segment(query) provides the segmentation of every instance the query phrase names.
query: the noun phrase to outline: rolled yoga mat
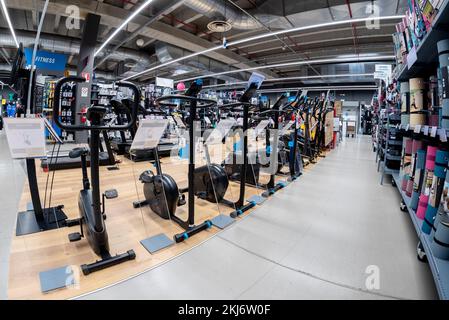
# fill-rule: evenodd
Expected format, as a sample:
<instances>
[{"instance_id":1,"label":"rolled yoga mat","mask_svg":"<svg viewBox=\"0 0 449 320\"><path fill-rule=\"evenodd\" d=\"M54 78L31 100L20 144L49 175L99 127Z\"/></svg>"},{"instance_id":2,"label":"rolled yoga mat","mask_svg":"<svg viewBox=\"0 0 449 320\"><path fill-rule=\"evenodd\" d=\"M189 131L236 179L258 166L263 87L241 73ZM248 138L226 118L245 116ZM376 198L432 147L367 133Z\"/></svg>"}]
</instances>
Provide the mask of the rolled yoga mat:
<instances>
[{"instance_id":1,"label":"rolled yoga mat","mask_svg":"<svg viewBox=\"0 0 449 320\"><path fill-rule=\"evenodd\" d=\"M402 191L406 191L406 189L408 182L410 178L411 168L412 144L412 140L409 138L403 138L403 154L401 158L401 165L403 176L401 186Z\"/></svg>"},{"instance_id":2,"label":"rolled yoga mat","mask_svg":"<svg viewBox=\"0 0 449 320\"><path fill-rule=\"evenodd\" d=\"M448 198L449 192L449 170L446 170L446 178L445 178L443 190L441 196L441 200L439 205L438 210L431 233L431 238L433 238L436 230L440 222L448 222L449 224L449 215L448 217L449 209L449 196Z\"/></svg>"},{"instance_id":3,"label":"rolled yoga mat","mask_svg":"<svg viewBox=\"0 0 449 320\"><path fill-rule=\"evenodd\" d=\"M400 83L401 103L401 125L405 126L406 125L410 123L410 87L409 82L402 82Z\"/></svg>"},{"instance_id":4,"label":"rolled yoga mat","mask_svg":"<svg viewBox=\"0 0 449 320\"><path fill-rule=\"evenodd\" d=\"M414 178L416 174L417 160L417 151L423 149L423 141L414 139L412 142L412 151L411 166L411 170L409 179L406 188L405 192L408 197L412 197L413 191L414 182Z\"/></svg>"},{"instance_id":5,"label":"rolled yoga mat","mask_svg":"<svg viewBox=\"0 0 449 320\"><path fill-rule=\"evenodd\" d=\"M431 236L432 242L430 246L433 253L435 257L446 260L449 260L449 195L449 172L447 169L446 177L440 203L439 209L434 222L434 226L432 229Z\"/></svg>"},{"instance_id":6,"label":"rolled yoga mat","mask_svg":"<svg viewBox=\"0 0 449 320\"><path fill-rule=\"evenodd\" d=\"M440 71L439 73L441 77L442 88L441 111L441 127L445 129L449 129L449 82L448 84L449 78L448 72L449 62L449 39L438 41L437 45L439 56Z\"/></svg>"},{"instance_id":7,"label":"rolled yoga mat","mask_svg":"<svg viewBox=\"0 0 449 320\"><path fill-rule=\"evenodd\" d=\"M430 245L432 252L434 256L440 259L449 260L449 224L446 220L446 222L440 222L437 227L437 230Z\"/></svg>"},{"instance_id":8,"label":"rolled yoga mat","mask_svg":"<svg viewBox=\"0 0 449 320\"><path fill-rule=\"evenodd\" d=\"M428 146L426 156L425 174L422 185L421 194L419 198L418 208L417 209L416 214L419 219L424 220L429 200L430 192L432 186L435 163L437 148L432 146Z\"/></svg>"},{"instance_id":9,"label":"rolled yoga mat","mask_svg":"<svg viewBox=\"0 0 449 320\"><path fill-rule=\"evenodd\" d=\"M438 89L438 80L437 76L431 76L429 79L429 88L427 101L428 103L428 107L430 111L429 113L428 124L429 126L440 127L440 119L441 109L439 96Z\"/></svg>"},{"instance_id":10,"label":"rolled yoga mat","mask_svg":"<svg viewBox=\"0 0 449 320\"><path fill-rule=\"evenodd\" d=\"M413 183L413 190L412 194L410 207L415 211L417 210L420 196L424 179L425 171L426 155L426 151L424 148L417 151L416 162L416 166Z\"/></svg>"},{"instance_id":11,"label":"rolled yoga mat","mask_svg":"<svg viewBox=\"0 0 449 320\"><path fill-rule=\"evenodd\" d=\"M426 95L426 85L424 79L420 78L411 78L410 81L410 125L414 126L417 125L425 125L427 120L425 107L426 107L425 101Z\"/></svg>"},{"instance_id":12,"label":"rolled yoga mat","mask_svg":"<svg viewBox=\"0 0 449 320\"><path fill-rule=\"evenodd\" d=\"M424 220L422 227L422 231L427 234L430 234L433 226L436 214L437 214L439 205L440 205L441 197L443 191L447 168L449 160L449 152L440 150L437 150L436 157L434 169L434 173L432 181L432 185L430 189L429 200Z\"/></svg>"}]
</instances>

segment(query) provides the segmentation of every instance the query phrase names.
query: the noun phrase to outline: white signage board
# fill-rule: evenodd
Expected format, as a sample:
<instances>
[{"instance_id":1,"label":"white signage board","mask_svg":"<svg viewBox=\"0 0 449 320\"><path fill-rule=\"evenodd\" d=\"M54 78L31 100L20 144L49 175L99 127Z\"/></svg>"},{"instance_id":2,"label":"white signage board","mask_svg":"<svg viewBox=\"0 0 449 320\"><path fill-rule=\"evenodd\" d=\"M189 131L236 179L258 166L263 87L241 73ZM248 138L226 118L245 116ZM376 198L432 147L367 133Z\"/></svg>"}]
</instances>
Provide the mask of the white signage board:
<instances>
[{"instance_id":1,"label":"white signage board","mask_svg":"<svg viewBox=\"0 0 449 320\"><path fill-rule=\"evenodd\" d=\"M254 72L250 77L250 79L248 81L248 87L253 83L255 83L257 85L257 89L261 89L260 88L262 84L266 77L258 73Z\"/></svg>"},{"instance_id":2,"label":"white signage board","mask_svg":"<svg viewBox=\"0 0 449 320\"><path fill-rule=\"evenodd\" d=\"M174 80L165 78L157 77L156 78L156 86L161 87L163 87L173 89L174 87Z\"/></svg>"},{"instance_id":3,"label":"white signage board","mask_svg":"<svg viewBox=\"0 0 449 320\"><path fill-rule=\"evenodd\" d=\"M281 128L281 135L283 134L292 127L295 123L296 122L292 120L288 122L285 126Z\"/></svg>"},{"instance_id":4,"label":"white signage board","mask_svg":"<svg viewBox=\"0 0 449 320\"><path fill-rule=\"evenodd\" d=\"M255 135L258 136L262 133L269 124L271 122L267 119L268 120L263 120L259 123L255 129Z\"/></svg>"},{"instance_id":5,"label":"white signage board","mask_svg":"<svg viewBox=\"0 0 449 320\"><path fill-rule=\"evenodd\" d=\"M217 123L216 129L215 127L205 141L207 145L221 144L224 137L226 137L236 122L234 119L224 119Z\"/></svg>"},{"instance_id":6,"label":"white signage board","mask_svg":"<svg viewBox=\"0 0 449 320\"><path fill-rule=\"evenodd\" d=\"M7 138L12 158L14 159L33 158L41 158L46 156L45 143L45 136L44 127L45 129L44 119L40 118L28 119L30 118L5 118L4 121Z\"/></svg>"},{"instance_id":7,"label":"white signage board","mask_svg":"<svg viewBox=\"0 0 449 320\"><path fill-rule=\"evenodd\" d=\"M169 123L168 119L143 119L141 121L130 149L133 150L138 150L156 148Z\"/></svg>"}]
</instances>

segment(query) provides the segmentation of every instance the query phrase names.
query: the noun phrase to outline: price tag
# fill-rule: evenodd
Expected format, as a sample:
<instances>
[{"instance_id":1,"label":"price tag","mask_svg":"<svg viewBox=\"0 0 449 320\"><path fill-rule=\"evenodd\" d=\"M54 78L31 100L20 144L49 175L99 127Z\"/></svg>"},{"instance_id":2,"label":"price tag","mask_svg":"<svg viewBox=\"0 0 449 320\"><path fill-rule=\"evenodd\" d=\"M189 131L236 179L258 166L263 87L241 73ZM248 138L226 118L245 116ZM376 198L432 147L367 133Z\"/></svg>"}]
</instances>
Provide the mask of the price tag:
<instances>
[{"instance_id":1,"label":"price tag","mask_svg":"<svg viewBox=\"0 0 449 320\"><path fill-rule=\"evenodd\" d=\"M406 132L407 131L410 129L410 125L408 123L405 128Z\"/></svg>"},{"instance_id":2,"label":"price tag","mask_svg":"<svg viewBox=\"0 0 449 320\"><path fill-rule=\"evenodd\" d=\"M424 126L423 131L424 135L427 135L428 137L429 133L429 126Z\"/></svg>"},{"instance_id":3,"label":"price tag","mask_svg":"<svg viewBox=\"0 0 449 320\"><path fill-rule=\"evenodd\" d=\"M431 131L430 136L432 137L436 137L437 131L437 127L433 126L431 129Z\"/></svg>"},{"instance_id":4,"label":"price tag","mask_svg":"<svg viewBox=\"0 0 449 320\"><path fill-rule=\"evenodd\" d=\"M414 129L414 133L420 133L421 131L421 125L416 125Z\"/></svg>"},{"instance_id":5,"label":"price tag","mask_svg":"<svg viewBox=\"0 0 449 320\"><path fill-rule=\"evenodd\" d=\"M446 131L445 129L439 129L439 133L440 139L442 142L447 142L447 138Z\"/></svg>"}]
</instances>

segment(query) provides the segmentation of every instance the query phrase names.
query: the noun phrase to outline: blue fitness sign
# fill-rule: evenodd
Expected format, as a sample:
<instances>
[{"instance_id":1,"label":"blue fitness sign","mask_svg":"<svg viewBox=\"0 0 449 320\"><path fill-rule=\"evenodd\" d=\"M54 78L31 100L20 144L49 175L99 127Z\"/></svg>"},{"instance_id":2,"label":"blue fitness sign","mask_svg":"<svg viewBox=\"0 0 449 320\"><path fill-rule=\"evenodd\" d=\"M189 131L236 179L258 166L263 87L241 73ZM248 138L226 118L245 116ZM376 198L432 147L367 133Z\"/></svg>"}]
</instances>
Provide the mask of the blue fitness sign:
<instances>
[{"instance_id":1,"label":"blue fitness sign","mask_svg":"<svg viewBox=\"0 0 449 320\"><path fill-rule=\"evenodd\" d=\"M67 61L67 55L45 51L39 50L36 52L35 63L36 69L43 71L50 71L63 72L65 69ZM27 67L30 68L32 59L33 50L30 48L24 48L27 63Z\"/></svg>"}]
</instances>

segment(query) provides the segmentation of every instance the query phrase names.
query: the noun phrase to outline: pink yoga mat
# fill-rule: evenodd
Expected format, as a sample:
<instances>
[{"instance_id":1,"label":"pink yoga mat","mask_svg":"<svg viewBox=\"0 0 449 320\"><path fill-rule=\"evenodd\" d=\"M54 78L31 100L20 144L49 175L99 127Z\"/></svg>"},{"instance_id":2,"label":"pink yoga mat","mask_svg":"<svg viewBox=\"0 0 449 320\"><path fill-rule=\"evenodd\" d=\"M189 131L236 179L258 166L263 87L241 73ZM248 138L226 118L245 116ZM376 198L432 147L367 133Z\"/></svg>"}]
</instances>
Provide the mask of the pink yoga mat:
<instances>
[{"instance_id":1,"label":"pink yoga mat","mask_svg":"<svg viewBox=\"0 0 449 320\"><path fill-rule=\"evenodd\" d=\"M426 170L430 170L433 171L435 167L435 162L437 150L437 148L432 146L428 146L427 150L426 161Z\"/></svg>"},{"instance_id":2,"label":"pink yoga mat","mask_svg":"<svg viewBox=\"0 0 449 320\"><path fill-rule=\"evenodd\" d=\"M435 167L435 163L437 148L432 146L428 146L427 150L426 161L426 171L424 183L422 192L420 197L418 206L416 214L419 219L424 219L426 212L429 199L429 194L425 193L425 189L431 190L430 189L432 181L430 175L431 175L433 179L433 172Z\"/></svg>"},{"instance_id":3,"label":"pink yoga mat","mask_svg":"<svg viewBox=\"0 0 449 320\"><path fill-rule=\"evenodd\" d=\"M429 198L430 197L423 194L422 193L419 199L418 207L416 213L417 217L422 220L426 217L425 216L428 204Z\"/></svg>"},{"instance_id":4,"label":"pink yoga mat","mask_svg":"<svg viewBox=\"0 0 449 320\"><path fill-rule=\"evenodd\" d=\"M439 124L439 115L430 115L429 118L429 126L437 126L438 128Z\"/></svg>"}]
</instances>

